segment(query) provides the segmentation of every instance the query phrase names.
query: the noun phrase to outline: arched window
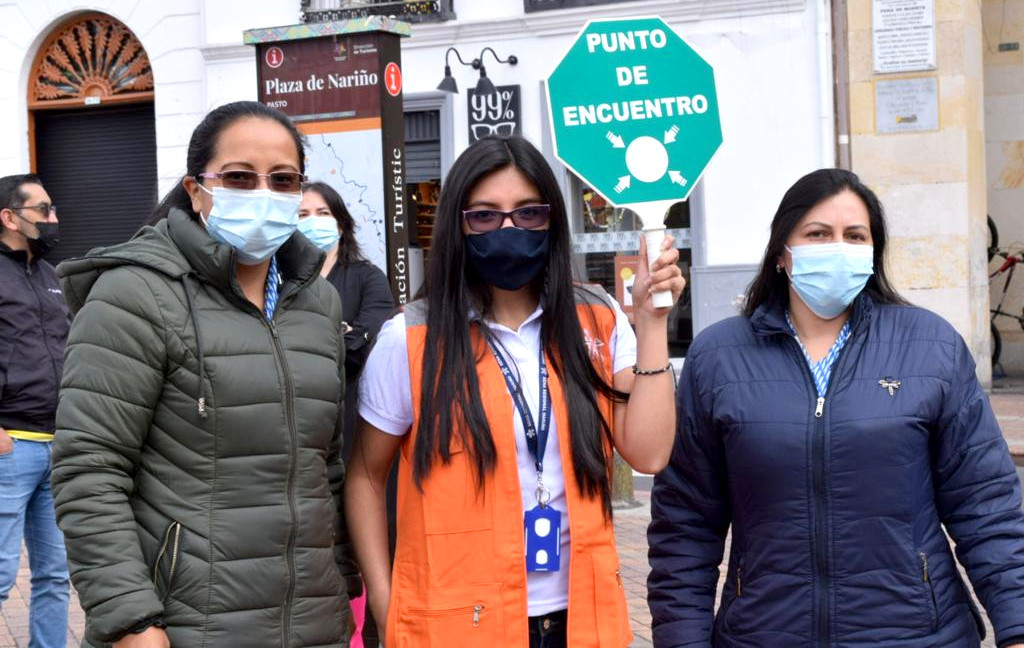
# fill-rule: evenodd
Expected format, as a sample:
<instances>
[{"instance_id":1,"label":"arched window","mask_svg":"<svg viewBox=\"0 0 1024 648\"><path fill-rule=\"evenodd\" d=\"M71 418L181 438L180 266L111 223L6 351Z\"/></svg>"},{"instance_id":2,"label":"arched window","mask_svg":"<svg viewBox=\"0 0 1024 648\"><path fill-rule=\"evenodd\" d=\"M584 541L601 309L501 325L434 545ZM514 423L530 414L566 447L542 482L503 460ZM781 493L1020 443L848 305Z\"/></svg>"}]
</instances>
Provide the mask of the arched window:
<instances>
[{"instance_id":1,"label":"arched window","mask_svg":"<svg viewBox=\"0 0 1024 648\"><path fill-rule=\"evenodd\" d=\"M149 216L157 199L156 136L154 106L154 80L149 58L140 40L121 22L103 13L77 14L51 31L36 56L27 90L30 168L39 174L53 202L60 207L61 241L47 258L53 262L81 255L93 248L118 243L128 239ZM110 199L115 186L118 200Z\"/></svg>"},{"instance_id":2,"label":"arched window","mask_svg":"<svg viewBox=\"0 0 1024 648\"><path fill-rule=\"evenodd\" d=\"M147 101L152 99L153 77L148 57L141 43L126 26L112 17L101 14L87 14L78 16L54 30L37 55L29 87L29 106L34 109L126 101Z\"/></svg>"}]
</instances>

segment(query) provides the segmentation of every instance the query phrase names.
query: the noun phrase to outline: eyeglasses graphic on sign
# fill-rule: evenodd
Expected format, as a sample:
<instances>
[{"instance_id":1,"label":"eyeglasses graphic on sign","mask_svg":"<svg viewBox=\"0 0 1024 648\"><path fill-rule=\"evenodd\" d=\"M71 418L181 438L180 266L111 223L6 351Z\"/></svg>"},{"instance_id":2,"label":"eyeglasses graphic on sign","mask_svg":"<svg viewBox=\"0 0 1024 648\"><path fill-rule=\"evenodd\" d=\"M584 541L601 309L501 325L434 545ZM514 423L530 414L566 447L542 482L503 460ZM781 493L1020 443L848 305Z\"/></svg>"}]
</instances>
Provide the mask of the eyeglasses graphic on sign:
<instances>
[{"instance_id":1,"label":"eyeglasses graphic on sign","mask_svg":"<svg viewBox=\"0 0 1024 648\"><path fill-rule=\"evenodd\" d=\"M483 123L473 124L470 126L474 139L480 139L489 135L509 136L515 134L515 122L509 121L493 124Z\"/></svg>"}]
</instances>

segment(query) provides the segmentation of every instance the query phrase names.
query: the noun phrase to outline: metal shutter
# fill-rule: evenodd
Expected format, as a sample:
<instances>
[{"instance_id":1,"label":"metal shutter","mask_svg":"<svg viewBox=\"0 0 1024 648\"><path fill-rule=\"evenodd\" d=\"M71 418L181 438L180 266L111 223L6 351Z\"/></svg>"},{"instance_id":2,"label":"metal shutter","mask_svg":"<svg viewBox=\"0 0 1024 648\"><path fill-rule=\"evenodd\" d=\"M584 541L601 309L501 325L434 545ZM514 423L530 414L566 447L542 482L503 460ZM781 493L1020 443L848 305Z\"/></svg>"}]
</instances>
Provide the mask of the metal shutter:
<instances>
[{"instance_id":1,"label":"metal shutter","mask_svg":"<svg viewBox=\"0 0 1024 648\"><path fill-rule=\"evenodd\" d=\"M413 183L441 179L440 130L440 113L436 110L423 111L409 112L404 114L406 169L406 183Z\"/></svg>"},{"instance_id":2,"label":"metal shutter","mask_svg":"<svg viewBox=\"0 0 1024 648\"><path fill-rule=\"evenodd\" d=\"M156 143L153 103L67 110L44 110L35 112L36 150L36 169L57 208L62 242L46 258L53 263L84 254L93 248L122 242L130 238L148 219L158 199L157 192Z\"/></svg>"}]
</instances>

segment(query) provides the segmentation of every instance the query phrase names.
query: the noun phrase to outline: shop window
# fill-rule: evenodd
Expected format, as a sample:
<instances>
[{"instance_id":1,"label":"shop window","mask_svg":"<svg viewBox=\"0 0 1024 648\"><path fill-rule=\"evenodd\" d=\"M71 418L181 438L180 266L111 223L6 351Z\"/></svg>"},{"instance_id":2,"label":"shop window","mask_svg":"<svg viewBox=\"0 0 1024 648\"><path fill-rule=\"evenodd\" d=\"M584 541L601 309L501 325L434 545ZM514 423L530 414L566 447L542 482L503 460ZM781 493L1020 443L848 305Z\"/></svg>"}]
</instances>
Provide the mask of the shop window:
<instances>
[{"instance_id":1,"label":"shop window","mask_svg":"<svg viewBox=\"0 0 1024 648\"><path fill-rule=\"evenodd\" d=\"M632 322L631 289L639 254L638 244L642 225L635 213L627 209L612 206L590 187L574 178L572 184L579 199L574 218L574 250L577 254L575 264L581 280L600 285L618 300ZM693 338L692 312L688 285L669 317L669 338L670 354L674 357L684 356ZM688 231L690 224L689 202L680 202L673 205L666 215L665 224L668 229ZM688 282L692 256L690 248L686 245L680 249L679 266Z\"/></svg>"},{"instance_id":2,"label":"shop window","mask_svg":"<svg viewBox=\"0 0 1024 648\"><path fill-rule=\"evenodd\" d=\"M441 22L455 19L452 0L413 0L397 1L367 0L300 0L301 20L305 23L316 23L338 21L371 16L383 16L396 18L408 22Z\"/></svg>"},{"instance_id":3,"label":"shop window","mask_svg":"<svg viewBox=\"0 0 1024 648\"><path fill-rule=\"evenodd\" d=\"M440 192L440 178L426 181L407 184L407 191L410 203L415 207L416 217L414 239L410 243L424 250L424 259L429 258L429 252L431 245L434 224Z\"/></svg>"},{"instance_id":4,"label":"shop window","mask_svg":"<svg viewBox=\"0 0 1024 648\"><path fill-rule=\"evenodd\" d=\"M589 6L607 4L617 4L632 1L630 0L524 0L524 8L527 13L557 9Z\"/></svg>"}]
</instances>

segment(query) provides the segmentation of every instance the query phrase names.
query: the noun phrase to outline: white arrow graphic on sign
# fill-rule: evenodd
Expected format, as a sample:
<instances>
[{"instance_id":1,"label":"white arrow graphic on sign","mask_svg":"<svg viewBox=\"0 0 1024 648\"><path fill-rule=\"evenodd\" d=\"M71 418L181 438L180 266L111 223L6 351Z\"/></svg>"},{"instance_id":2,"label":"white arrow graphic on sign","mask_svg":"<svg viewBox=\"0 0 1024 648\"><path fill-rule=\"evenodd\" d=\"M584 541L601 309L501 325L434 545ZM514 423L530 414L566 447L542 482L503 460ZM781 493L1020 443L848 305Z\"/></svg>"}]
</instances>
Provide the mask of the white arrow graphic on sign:
<instances>
[{"instance_id":1,"label":"white arrow graphic on sign","mask_svg":"<svg viewBox=\"0 0 1024 648\"><path fill-rule=\"evenodd\" d=\"M614 148L625 148L625 144L621 136L615 134L609 131L606 136L607 140L612 144Z\"/></svg>"},{"instance_id":2,"label":"white arrow graphic on sign","mask_svg":"<svg viewBox=\"0 0 1024 648\"><path fill-rule=\"evenodd\" d=\"M631 178L630 174L625 176L619 177L619 181L613 189L618 193L622 193L622 191L629 188L631 183Z\"/></svg>"},{"instance_id":3,"label":"white arrow graphic on sign","mask_svg":"<svg viewBox=\"0 0 1024 648\"><path fill-rule=\"evenodd\" d=\"M681 186L686 186L687 180L683 177L681 173L675 170L670 170L668 173L672 182L677 184Z\"/></svg>"},{"instance_id":4,"label":"white arrow graphic on sign","mask_svg":"<svg viewBox=\"0 0 1024 648\"><path fill-rule=\"evenodd\" d=\"M669 144L676 141L676 136L679 131L679 127L674 124L671 128L665 131L663 140L665 144Z\"/></svg>"}]
</instances>

